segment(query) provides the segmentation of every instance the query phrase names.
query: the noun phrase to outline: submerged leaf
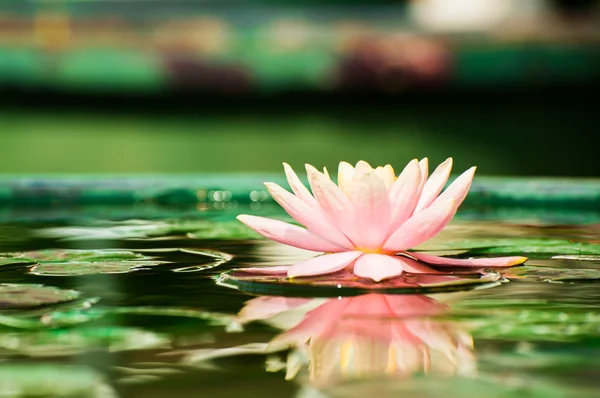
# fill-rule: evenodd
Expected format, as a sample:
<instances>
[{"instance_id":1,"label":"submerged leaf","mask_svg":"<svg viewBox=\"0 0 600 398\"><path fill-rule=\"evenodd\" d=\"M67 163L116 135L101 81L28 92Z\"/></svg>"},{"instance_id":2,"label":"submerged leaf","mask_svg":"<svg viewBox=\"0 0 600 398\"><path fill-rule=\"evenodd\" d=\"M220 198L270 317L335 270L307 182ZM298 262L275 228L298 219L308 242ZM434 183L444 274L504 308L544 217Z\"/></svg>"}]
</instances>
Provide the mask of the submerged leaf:
<instances>
[{"instance_id":1,"label":"submerged leaf","mask_svg":"<svg viewBox=\"0 0 600 398\"><path fill-rule=\"evenodd\" d=\"M118 398L117 394L100 374L88 367L68 365L50 364L46 365L36 364L16 364L12 363L8 365L0 365L0 396L7 398L57 397L66 398Z\"/></svg>"},{"instance_id":2,"label":"submerged leaf","mask_svg":"<svg viewBox=\"0 0 600 398\"><path fill-rule=\"evenodd\" d=\"M45 305L61 303L75 300L80 297L80 293L73 290L65 290L54 287L34 284L0 284L0 309L20 309L36 307Z\"/></svg>"},{"instance_id":3,"label":"submerged leaf","mask_svg":"<svg viewBox=\"0 0 600 398\"><path fill-rule=\"evenodd\" d=\"M165 336L138 328L116 327L84 327L69 329L50 329L16 333L0 333L0 348L7 351L34 357L71 355L92 349L105 349L112 352L164 347L169 345L170 340Z\"/></svg>"}]
</instances>

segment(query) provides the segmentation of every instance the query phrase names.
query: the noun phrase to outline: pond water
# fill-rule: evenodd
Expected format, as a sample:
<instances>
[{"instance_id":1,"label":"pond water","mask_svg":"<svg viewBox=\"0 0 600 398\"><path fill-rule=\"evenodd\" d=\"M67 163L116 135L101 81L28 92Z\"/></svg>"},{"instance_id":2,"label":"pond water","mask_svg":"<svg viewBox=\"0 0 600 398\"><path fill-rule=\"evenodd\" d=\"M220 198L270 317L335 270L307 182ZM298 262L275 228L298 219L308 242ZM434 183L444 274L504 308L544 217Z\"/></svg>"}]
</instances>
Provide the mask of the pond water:
<instances>
[{"instance_id":1,"label":"pond water","mask_svg":"<svg viewBox=\"0 0 600 398\"><path fill-rule=\"evenodd\" d=\"M216 280L220 274L234 268L290 264L312 254L260 239L233 218L238 213L284 216L273 205L231 210L200 207L137 220L111 211L89 211L85 208L21 210L4 219L0 229L0 397L241 397L363 397L367 396L442 397L597 397L600 386L600 231L596 212L552 215L545 211L526 217L521 213L503 214L465 210L441 235L418 249L462 257L476 256L523 255L530 258L526 265L501 272L489 280L460 287L440 285L430 291L400 290L362 296L356 291L335 292L335 287L307 290L299 288L289 293L285 286L269 285L257 289Z\"/></svg>"}]
</instances>

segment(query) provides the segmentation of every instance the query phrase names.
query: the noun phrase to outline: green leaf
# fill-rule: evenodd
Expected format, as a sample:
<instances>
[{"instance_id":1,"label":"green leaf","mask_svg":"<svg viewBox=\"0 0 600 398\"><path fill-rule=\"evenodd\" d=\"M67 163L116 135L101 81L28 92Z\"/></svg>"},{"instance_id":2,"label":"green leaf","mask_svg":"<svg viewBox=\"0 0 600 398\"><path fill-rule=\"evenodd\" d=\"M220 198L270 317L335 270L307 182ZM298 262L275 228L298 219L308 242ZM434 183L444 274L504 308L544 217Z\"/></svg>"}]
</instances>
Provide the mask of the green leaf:
<instances>
[{"instance_id":1,"label":"green leaf","mask_svg":"<svg viewBox=\"0 0 600 398\"><path fill-rule=\"evenodd\" d=\"M65 290L54 287L35 284L0 284L0 309L25 309L47 305L61 303L75 300L80 297L80 293L73 290Z\"/></svg>"}]
</instances>

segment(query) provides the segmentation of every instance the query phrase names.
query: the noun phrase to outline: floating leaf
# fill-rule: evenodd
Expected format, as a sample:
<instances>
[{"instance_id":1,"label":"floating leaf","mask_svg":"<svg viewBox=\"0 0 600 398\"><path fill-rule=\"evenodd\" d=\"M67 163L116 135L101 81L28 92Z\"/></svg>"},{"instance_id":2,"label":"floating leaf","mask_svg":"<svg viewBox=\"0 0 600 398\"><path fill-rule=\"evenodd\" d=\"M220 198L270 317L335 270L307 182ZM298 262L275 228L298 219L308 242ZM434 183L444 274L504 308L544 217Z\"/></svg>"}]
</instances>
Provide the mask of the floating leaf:
<instances>
[{"instance_id":1,"label":"floating leaf","mask_svg":"<svg viewBox=\"0 0 600 398\"><path fill-rule=\"evenodd\" d=\"M589 337L600 338L600 312L579 311L569 312L558 309L535 310L531 308L495 313L493 317L483 314L478 318L472 318L471 322L477 326L472 331L474 337L479 338L522 341L573 341Z\"/></svg>"},{"instance_id":2,"label":"floating leaf","mask_svg":"<svg viewBox=\"0 0 600 398\"><path fill-rule=\"evenodd\" d=\"M65 290L54 287L35 284L0 284L0 309L23 309L66 302L78 299L81 296L79 292L72 290Z\"/></svg>"},{"instance_id":3,"label":"floating leaf","mask_svg":"<svg viewBox=\"0 0 600 398\"><path fill-rule=\"evenodd\" d=\"M530 241L524 240L512 245L503 245L497 244L470 250L467 252L471 255L494 254L510 255L515 254L528 256L535 255L557 255L596 255L600 254L600 244L580 242L574 242L563 240L548 240Z\"/></svg>"},{"instance_id":4,"label":"floating leaf","mask_svg":"<svg viewBox=\"0 0 600 398\"><path fill-rule=\"evenodd\" d=\"M536 280L544 282L566 282L570 281L589 282L600 281L600 268L593 263L573 260L535 260L530 262L525 266L519 269L518 273L523 275L530 280Z\"/></svg>"},{"instance_id":5,"label":"floating leaf","mask_svg":"<svg viewBox=\"0 0 600 398\"><path fill-rule=\"evenodd\" d=\"M42 398L49 397L72 398L118 398L117 394L100 374L88 367L54 364L50 365L28 364L18 364L12 363L8 365L0 365L0 397L5 398Z\"/></svg>"},{"instance_id":6,"label":"floating leaf","mask_svg":"<svg viewBox=\"0 0 600 398\"><path fill-rule=\"evenodd\" d=\"M163 264L162 262L142 261L130 262L125 261L121 262L76 262L54 263L46 263L35 265L30 270L31 274L45 276L72 276L98 274L109 274L126 273L145 269L152 266Z\"/></svg>"},{"instance_id":7,"label":"floating leaf","mask_svg":"<svg viewBox=\"0 0 600 398\"><path fill-rule=\"evenodd\" d=\"M169 345L169 339L165 336L141 329L128 327L81 327L68 329L50 329L27 332L13 333L0 333L0 348L10 352L34 357L71 355L92 349L105 349L112 352L165 347Z\"/></svg>"},{"instance_id":8,"label":"floating leaf","mask_svg":"<svg viewBox=\"0 0 600 398\"><path fill-rule=\"evenodd\" d=\"M557 255L559 256L554 256L552 257L553 259L566 260L587 261L591 261L598 262L600 263L600 255Z\"/></svg>"},{"instance_id":9,"label":"floating leaf","mask_svg":"<svg viewBox=\"0 0 600 398\"><path fill-rule=\"evenodd\" d=\"M141 254L130 251L114 250L79 250L57 249L46 250L14 253L5 253L0 256L0 265L6 264L27 263L65 262L76 261L84 262L103 261L132 261L148 259L149 258Z\"/></svg>"},{"instance_id":10,"label":"floating leaf","mask_svg":"<svg viewBox=\"0 0 600 398\"><path fill-rule=\"evenodd\" d=\"M234 221L229 222L213 223L199 223L195 226L194 231L187 234L188 237L195 239L258 239L260 235L240 222Z\"/></svg>"},{"instance_id":11,"label":"floating leaf","mask_svg":"<svg viewBox=\"0 0 600 398\"><path fill-rule=\"evenodd\" d=\"M142 221L129 221L125 223L109 223L96 226L75 226L47 228L36 231L38 236L49 238L58 238L65 241L84 240L111 240L134 239L146 239L176 235L184 235L196 239L253 239L260 236L236 220L223 221L205 220L193 220L187 221L175 220L169 221L146 222Z\"/></svg>"}]
</instances>

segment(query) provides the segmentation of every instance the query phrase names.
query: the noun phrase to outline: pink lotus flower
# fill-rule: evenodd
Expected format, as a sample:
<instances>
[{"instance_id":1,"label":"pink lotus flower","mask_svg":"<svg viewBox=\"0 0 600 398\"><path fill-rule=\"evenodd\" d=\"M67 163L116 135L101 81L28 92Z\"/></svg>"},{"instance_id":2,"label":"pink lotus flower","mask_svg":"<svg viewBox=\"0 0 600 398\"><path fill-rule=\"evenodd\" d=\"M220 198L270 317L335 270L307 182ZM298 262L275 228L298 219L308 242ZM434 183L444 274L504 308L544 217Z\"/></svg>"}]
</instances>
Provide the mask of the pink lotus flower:
<instances>
[{"instance_id":1,"label":"pink lotus flower","mask_svg":"<svg viewBox=\"0 0 600 398\"><path fill-rule=\"evenodd\" d=\"M326 274L345 270L363 278L369 278L377 282L398 276L404 272L417 273L437 273L432 267L472 267L476 268L509 267L526 262L526 257L510 257L475 259L463 259L445 258L407 250L436 236L452 219L468 192L475 172L474 166L458 177L446 190L442 191L448 179L452 166L451 158L440 164L428 179L428 161L425 157L422 161L412 160L397 178L391 165L373 169L367 162L361 161L354 167L344 161L339 164L338 186L331 180L326 170L322 173L310 165L305 165L312 194L302 183L290 166L284 163L285 172L293 194L274 183L265 183L269 192L294 220L306 227L301 227L277 220L249 215L239 215L238 219L262 235L275 241L311 251L329 253L287 267L287 275L291 278ZM274 267L273 271L281 272L281 267Z\"/></svg>"},{"instance_id":2,"label":"pink lotus flower","mask_svg":"<svg viewBox=\"0 0 600 398\"><path fill-rule=\"evenodd\" d=\"M434 318L447 312L449 307L425 295L390 295L370 294L361 296L327 300L293 299L278 297L260 297L249 301L239 315L243 323L255 320L268 320L277 316L292 322L293 326L282 326L286 331L274 338L268 346L270 351L295 349L289 354L286 379L294 378L300 369L307 368L309 381L319 385L330 385L342 380L370 378L384 376L395 378L405 378L417 373L435 373L445 375L469 375L475 372L472 337L456 323ZM308 311L297 321L283 315L301 307ZM310 309L312 301L319 306Z\"/></svg>"}]
</instances>

